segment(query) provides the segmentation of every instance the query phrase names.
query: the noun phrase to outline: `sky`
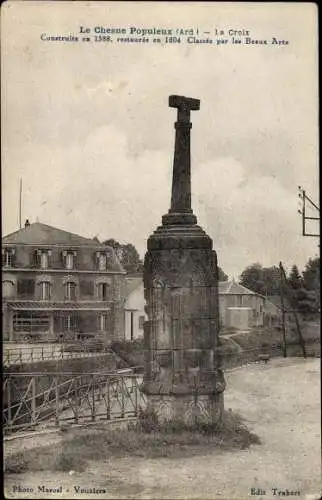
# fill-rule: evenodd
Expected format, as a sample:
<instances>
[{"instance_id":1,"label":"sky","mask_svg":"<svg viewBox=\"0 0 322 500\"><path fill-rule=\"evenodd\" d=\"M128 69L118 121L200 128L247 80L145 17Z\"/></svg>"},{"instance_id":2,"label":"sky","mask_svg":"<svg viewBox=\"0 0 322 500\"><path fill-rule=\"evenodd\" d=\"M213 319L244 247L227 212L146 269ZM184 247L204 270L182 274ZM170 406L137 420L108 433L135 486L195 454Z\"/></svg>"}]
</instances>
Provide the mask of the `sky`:
<instances>
[{"instance_id":1,"label":"sky","mask_svg":"<svg viewBox=\"0 0 322 500\"><path fill-rule=\"evenodd\" d=\"M2 218L3 235L19 229L19 178L23 183L22 218L41 222L88 237L109 238L134 244L143 258L146 248L146 240L161 222L161 217L169 210L176 111L168 106L168 95L177 94L201 99L200 110L192 112L191 152L192 156L192 207L199 223L213 240L220 267L231 277L237 278L246 266L258 261L264 266L278 265L280 260L288 268L295 263L302 269L309 258L318 255L318 239L302 237L298 185L303 186L314 202L318 202L318 137L317 12L314 4L296 3L265 4L257 3L149 3L89 2L59 3L6 2L1 18L2 74ZM248 30L252 39L286 39L289 44L276 46L255 45L167 44L143 44L48 42L40 40L40 35L78 35L81 26L90 27L188 28L212 32L216 29Z\"/></svg>"}]
</instances>

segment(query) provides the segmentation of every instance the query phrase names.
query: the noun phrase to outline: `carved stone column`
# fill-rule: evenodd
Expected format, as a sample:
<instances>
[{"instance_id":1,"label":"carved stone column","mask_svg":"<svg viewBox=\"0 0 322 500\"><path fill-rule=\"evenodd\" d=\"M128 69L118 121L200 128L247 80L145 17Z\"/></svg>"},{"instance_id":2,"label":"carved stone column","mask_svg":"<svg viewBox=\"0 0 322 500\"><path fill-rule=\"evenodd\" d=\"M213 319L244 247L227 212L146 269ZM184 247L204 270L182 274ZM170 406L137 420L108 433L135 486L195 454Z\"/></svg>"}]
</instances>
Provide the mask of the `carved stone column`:
<instances>
[{"instance_id":1,"label":"carved stone column","mask_svg":"<svg viewBox=\"0 0 322 500\"><path fill-rule=\"evenodd\" d=\"M178 108L178 120L175 125L176 132L171 205L170 212L162 217L162 223L148 239L147 249L144 266L144 283L148 320L145 325L144 337L145 341L145 370L142 390L148 395L148 407L156 412L160 421L167 420L181 420L188 424L193 424L199 421L214 422L220 419L223 408L223 393L225 386L223 374L220 368L218 349L219 316L218 301L217 259L212 247L212 240L197 224L197 220L191 209L190 148L190 111L199 109L200 101L178 96L169 96L169 106Z\"/></svg>"}]
</instances>

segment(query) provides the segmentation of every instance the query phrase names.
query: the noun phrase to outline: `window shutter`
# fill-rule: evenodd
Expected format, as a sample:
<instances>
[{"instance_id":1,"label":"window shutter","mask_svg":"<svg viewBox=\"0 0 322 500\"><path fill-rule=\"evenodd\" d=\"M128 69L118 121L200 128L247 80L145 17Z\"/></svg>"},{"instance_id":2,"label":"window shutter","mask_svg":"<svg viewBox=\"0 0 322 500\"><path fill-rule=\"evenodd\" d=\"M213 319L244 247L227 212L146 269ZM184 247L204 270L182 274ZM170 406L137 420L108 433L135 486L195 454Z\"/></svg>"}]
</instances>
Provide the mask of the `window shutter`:
<instances>
[{"instance_id":1,"label":"window shutter","mask_svg":"<svg viewBox=\"0 0 322 500\"><path fill-rule=\"evenodd\" d=\"M33 255L33 267L40 267L40 258L38 250L36 250L38 249L34 250Z\"/></svg>"},{"instance_id":2,"label":"window shutter","mask_svg":"<svg viewBox=\"0 0 322 500\"><path fill-rule=\"evenodd\" d=\"M48 268L51 268L52 266L52 251L50 250L48 250Z\"/></svg>"},{"instance_id":3,"label":"window shutter","mask_svg":"<svg viewBox=\"0 0 322 500\"><path fill-rule=\"evenodd\" d=\"M80 256L79 255L79 251L74 251L73 254L73 267L76 269L80 268L79 267Z\"/></svg>"},{"instance_id":4,"label":"window shutter","mask_svg":"<svg viewBox=\"0 0 322 500\"><path fill-rule=\"evenodd\" d=\"M11 263L12 267L15 267L16 259L16 252L14 248L12 248L10 249L11 253Z\"/></svg>"},{"instance_id":5,"label":"window shutter","mask_svg":"<svg viewBox=\"0 0 322 500\"><path fill-rule=\"evenodd\" d=\"M99 257L99 251L98 253L97 251L93 253L93 261L94 269L97 270L98 270L99 264L98 257L99 259L98 255Z\"/></svg>"}]
</instances>

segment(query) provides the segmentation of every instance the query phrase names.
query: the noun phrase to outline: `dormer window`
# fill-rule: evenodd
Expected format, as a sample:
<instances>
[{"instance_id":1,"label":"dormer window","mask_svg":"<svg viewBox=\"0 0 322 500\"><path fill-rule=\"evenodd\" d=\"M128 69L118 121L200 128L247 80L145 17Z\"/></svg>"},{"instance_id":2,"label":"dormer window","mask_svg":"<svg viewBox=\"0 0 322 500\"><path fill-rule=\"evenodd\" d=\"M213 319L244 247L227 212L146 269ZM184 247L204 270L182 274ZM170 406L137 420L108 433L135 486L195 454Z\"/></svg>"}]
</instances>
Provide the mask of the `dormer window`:
<instances>
[{"instance_id":1,"label":"dormer window","mask_svg":"<svg viewBox=\"0 0 322 500\"><path fill-rule=\"evenodd\" d=\"M48 269L49 265L49 258L51 254L51 251L47 249L39 249L35 251L35 262L36 266L41 268L42 269Z\"/></svg>"},{"instance_id":2,"label":"dormer window","mask_svg":"<svg viewBox=\"0 0 322 500\"><path fill-rule=\"evenodd\" d=\"M107 256L105 252L96 252L97 263L97 267L99 271L106 271L107 269Z\"/></svg>"},{"instance_id":3,"label":"dormer window","mask_svg":"<svg viewBox=\"0 0 322 500\"><path fill-rule=\"evenodd\" d=\"M75 268L76 258L76 252L74 251L64 251L63 253L65 268L69 270L70 270Z\"/></svg>"},{"instance_id":4,"label":"dormer window","mask_svg":"<svg viewBox=\"0 0 322 500\"><path fill-rule=\"evenodd\" d=\"M43 269L47 269L49 266L49 251L45 250L41 252L40 259L40 267Z\"/></svg>"},{"instance_id":5,"label":"dormer window","mask_svg":"<svg viewBox=\"0 0 322 500\"><path fill-rule=\"evenodd\" d=\"M13 257L15 253L15 250L11 248L4 248L2 251L3 262L3 266L6 267L13 267Z\"/></svg>"}]
</instances>

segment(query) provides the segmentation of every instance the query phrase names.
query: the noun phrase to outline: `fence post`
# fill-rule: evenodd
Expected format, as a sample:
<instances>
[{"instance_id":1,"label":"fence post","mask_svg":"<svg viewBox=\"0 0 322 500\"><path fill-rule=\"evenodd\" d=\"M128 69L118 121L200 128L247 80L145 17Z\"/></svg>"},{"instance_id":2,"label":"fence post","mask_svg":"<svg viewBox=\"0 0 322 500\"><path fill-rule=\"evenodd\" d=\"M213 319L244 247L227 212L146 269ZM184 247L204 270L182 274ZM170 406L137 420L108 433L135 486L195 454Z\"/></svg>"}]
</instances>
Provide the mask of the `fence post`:
<instances>
[{"instance_id":1,"label":"fence post","mask_svg":"<svg viewBox=\"0 0 322 500\"><path fill-rule=\"evenodd\" d=\"M55 414L56 426L59 426L59 387L58 380L59 376L57 374L55 377L56 382L55 387Z\"/></svg>"},{"instance_id":2,"label":"fence post","mask_svg":"<svg viewBox=\"0 0 322 500\"><path fill-rule=\"evenodd\" d=\"M138 388L137 379L135 379L135 384L134 388L135 396L135 415L137 418L138 414ZM132 380L132 388L133 386L133 378Z\"/></svg>"},{"instance_id":3,"label":"fence post","mask_svg":"<svg viewBox=\"0 0 322 500\"><path fill-rule=\"evenodd\" d=\"M9 430L11 429L12 421L12 417L11 398L11 378L9 374L7 384L7 399L8 417L8 426Z\"/></svg>"},{"instance_id":4,"label":"fence post","mask_svg":"<svg viewBox=\"0 0 322 500\"><path fill-rule=\"evenodd\" d=\"M32 415L32 423L36 423L36 377L34 376L32 376L31 383L32 381L31 387L32 385L32 399L31 403Z\"/></svg>"},{"instance_id":5,"label":"fence post","mask_svg":"<svg viewBox=\"0 0 322 500\"><path fill-rule=\"evenodd\" d=\"M44 349L42 345L42 356L41 354L42 360L44 360Z\"/></svg>"},{"instance_id":6,"label":"fence post","mask_svg":"<svg viewBox=\"0 0 322 500\"><path fill-rule=\"evenodd\" d=\"M81 405L81 399L80 392L81 384L81 376L80 378L76 378L76 389L75 393L76 397L75 411L74 413L75 423L78 424L78 409Z\"/></svg>"},{"instance_id":7,"label":"fence post","mask_svg":"<svg viewBox=\"0 0 322 500\"><path fill-rule=\"evenodd\" d=\"M124 418L125 410L125 402L124 395L125 391L124 382L124 378L122 375L121 380L121 388L122 400L121 417Z\"/></svg>"},{"instance_id":8,"label":"fence post","mask_svg":"<svg viewBox=\"0 0 322 500\"><path fill-rule=\"evenodd\" d=\"M22 351L20 347L19 355L20 363L22 363Z\"/></svg>"},{"instance_id":9,"label":"fence post","mask_svg":"<svg viewBox=\"0 0 322 500\"><path fill-rule=\"evenodd\" d=\"M92 392L92 402L93 406L92 415L92 421L95 421L96 417L95 406L95 375L93 375Z\"/></svg>"},{"instance_id":10,"label":"fence post","mask_svg":"<svg viewBox=\"0 0 322 500\"><path fill-rule=\"evenodd\" d=\"M110 398L110 380L108 377L107 382L107 419L109 420L111 417Z\"/></svg>"}]
</instances>

